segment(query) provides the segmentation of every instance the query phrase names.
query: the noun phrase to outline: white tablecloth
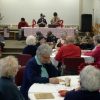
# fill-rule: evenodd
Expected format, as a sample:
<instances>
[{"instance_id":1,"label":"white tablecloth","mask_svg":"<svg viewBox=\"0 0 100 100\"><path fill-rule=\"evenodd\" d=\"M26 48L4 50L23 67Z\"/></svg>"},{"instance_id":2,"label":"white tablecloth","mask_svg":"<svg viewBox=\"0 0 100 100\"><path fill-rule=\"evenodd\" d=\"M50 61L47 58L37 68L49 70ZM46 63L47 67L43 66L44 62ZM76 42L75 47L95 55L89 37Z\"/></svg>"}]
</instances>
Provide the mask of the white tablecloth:
<instances>
[{"instance_id":1,"label":"white tablecloth","mask_svg":"<svg viewBox=\"0 0 100 100\"><path fill-rule=\"evenodd\" d=\"M77 28L59 28L61 27L55 28L41 27L34 27L36 28L28 27L22 27L23 30L24 28L24 34L27 38L28 35L35 35L35 33L39 31L42 32L45 37L46 37L48 31L50 31L58 38L62 37L61 36L61 33L66 32L67 32L68 35L73 36L76 29Z\"/></svg>"},{"instance_id":2,"label":"white tablecloth","mask_svg":"<svg viewBox=\"0 0 100 100\"><path fill-rule=\"evenodd\" d=\"M81 55L81 57L83 57L85 61L85 63L93 63L94 62L94 58L90 56ZM57 67L58 63L59 62L55 60L55 53L54 53L50 56L52 64L56 67Z\"/></svg>"},{"instance_id":3,"label":"white tablecloth","mask_svg":"<svg viewBox=\"0 0 100 100\"><path fill-rule=\"evenodd\" d=\"M33 84L30 88L28 92L28 97L29 95L30 100L36 100L35 95L34 97L34 93L52 93L54 97L54 99L44 99L47 100L63 100L64 98L59 95L58 91L64 89L71 90L76 88L79 87L79 76L62 76L58 78L62 79L66 79L64 78L69 77L71 80L70 87L64 86L66 85L58 84L49 84L51 83L45 84ZM40 100L44 100L42 99L37 99Z\"/></svg>"}]
</instances>

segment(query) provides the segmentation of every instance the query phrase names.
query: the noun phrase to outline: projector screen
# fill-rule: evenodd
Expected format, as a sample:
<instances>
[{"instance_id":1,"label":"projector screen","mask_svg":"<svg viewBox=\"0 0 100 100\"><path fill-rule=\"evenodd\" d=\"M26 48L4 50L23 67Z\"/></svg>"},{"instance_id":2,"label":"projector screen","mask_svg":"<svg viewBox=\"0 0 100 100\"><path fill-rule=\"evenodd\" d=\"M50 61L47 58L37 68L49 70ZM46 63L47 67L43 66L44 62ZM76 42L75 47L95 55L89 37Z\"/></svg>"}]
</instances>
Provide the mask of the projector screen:
<instances>
[{"instance_id":1,"label":"projector screen","mask_svg":"<svg viewBox=\"0 0 100 100\"><path fill-rule=\"evenodd\" d=\"M0 13L1 13L3 17L4 16L3 20L0 21L0 24L15 24L17 25L20 20L21 16L22 18L23 16L30 25L32 23L32 19L35 19L37 21L40 16L40 13L42 13L47 17L45 17L47 20L48 24L50 24L50 20L52 19L54 11L55 12L57 12L59 17L64 20L64 24L67 25L79 25L79 0L0 0Z\"/></svg>"}]
</instances>

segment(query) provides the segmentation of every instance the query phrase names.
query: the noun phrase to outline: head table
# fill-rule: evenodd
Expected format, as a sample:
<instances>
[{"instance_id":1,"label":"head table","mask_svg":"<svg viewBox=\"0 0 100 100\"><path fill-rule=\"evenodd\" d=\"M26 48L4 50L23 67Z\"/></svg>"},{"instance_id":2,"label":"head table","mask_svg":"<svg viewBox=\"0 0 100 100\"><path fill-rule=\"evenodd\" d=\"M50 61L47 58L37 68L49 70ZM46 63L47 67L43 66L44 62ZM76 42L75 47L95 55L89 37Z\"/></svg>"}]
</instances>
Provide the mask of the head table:
<instances>
[{"instance_id":1,"label":"head table","mask_svg":"<svg viewBox=\"0 0 100 100\"><path fill-rule=\"evenodd\" d=\"M23 28L20 28L24 30L24 34L26 37L30 35L35 35L37 31L38 32L41 32L44 36L45 37L46 37L48 32L50 31L58 38L60 38L62 33L67 32L68 35L73 36L74 36L74 35L76 28L71 28L73 27L69 28L60 28L62 27L55 28L41 27L33 27L35 28L29 27L21 27Z\"/></svg>"}]
</instances>

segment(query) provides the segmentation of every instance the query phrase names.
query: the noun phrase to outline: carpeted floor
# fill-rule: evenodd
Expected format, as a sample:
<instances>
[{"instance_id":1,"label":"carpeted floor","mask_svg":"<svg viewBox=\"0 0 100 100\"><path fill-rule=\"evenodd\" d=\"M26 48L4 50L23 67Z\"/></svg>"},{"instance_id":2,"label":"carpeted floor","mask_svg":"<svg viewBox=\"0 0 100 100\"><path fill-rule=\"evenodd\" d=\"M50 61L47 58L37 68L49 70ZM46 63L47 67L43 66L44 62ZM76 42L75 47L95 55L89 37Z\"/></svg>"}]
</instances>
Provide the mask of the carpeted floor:
<instances>
[{"instance_id":1,"label":"carpeted floor","mask_svg":"<svg viewBox=\"0 0 100 100\"><path fill-rule=\"evenodd\" d=\"M24 48L26 45L25 41L12 40L5 40L5 48Z\"/></svg>"}]
</instances>

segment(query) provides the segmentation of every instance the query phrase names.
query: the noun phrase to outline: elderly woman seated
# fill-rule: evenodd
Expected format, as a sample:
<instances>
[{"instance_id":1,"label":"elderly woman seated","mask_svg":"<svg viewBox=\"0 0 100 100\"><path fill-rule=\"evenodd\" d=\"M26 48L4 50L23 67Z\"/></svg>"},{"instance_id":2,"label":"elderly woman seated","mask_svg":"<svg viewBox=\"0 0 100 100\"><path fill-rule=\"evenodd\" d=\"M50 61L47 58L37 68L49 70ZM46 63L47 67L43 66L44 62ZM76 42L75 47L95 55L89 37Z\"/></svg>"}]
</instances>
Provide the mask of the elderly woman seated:
<instances>
[{"instance_id":1,"label":"elderly woman seated","mask_svg":"<svg viewBox=\"0 0 100 100\"><path fill-rule=\"evenodd\" d=\"M50 56L52 52L52 48L47 44L43 44L39 46L36 52L35 58L34 56L32 59L30 59L26 66L24 74L24 77L21 88L21 92L25 98L25 100L28 100L28 90L32 84L37 83L50 83L48 82L55 84L59 83L59 79L53 77L55 77L59 75L58 70L54 67L50 61Z\"/></svg>"},{"instance_id":2,"label":"elderly woman seated","mask_svg":"<svg viewBox=\"0 0 100 100\"><path fill-rule=\"evenodd\" d=\"M66 40L64 41L66 42L65 45L62 46L58 51L55 57L56 60L60 62L63 62L63 59L67 57L80 57L81 55L81 48L80 50L79 46L74 45L74 37L70 36L67 36Z\"/></svg>"},{"instance_id":3,"label":"elderly woman seated","mask_svg":"<svg viewBox=\"0 0 100 100\"><path fill-rule=\"evenodd\" d=\"M29 54L33 56L35 56L37 48L36 43L36 38L33 36L31 35L26 38L26 42L27 46L23 49L23 54Z\"/></svg>"},{"instance_id":4,"label":"elderly woman seated","mask_svg":"<svg viewBox=\"0 0 100 100\"><path fill-rule=\"evenodd\" d=\"M94 66L90 65L87 66L81 71L80 76L80 89L76 90L73 90L66 94L65 99L63 100L100 100L100 91L99 93L100 85L100 70L95 68Z\"/></svg>"},{"instance_id":5,"label":"elderly woman seated","mask_svg":"<svg viewBox=\"0 0 100 100\"><path fill-rule=\"evenodd\" d=\"M93 38L94 43L95 47L93 50L86 52L83 54L85 55L94 57L95 61L94 63L96 64L99 69L100 67L100 35L95 35Z\"/></svg>"},{"instance_id":6,"label":"elderly woman seated","mask_svg":"<svg viewBox=\"0 0 100 100\"><path fill-rule=\"evenodd\" d=\"M12 56L10 56L0 59L0 100L24 100L23 96L21 95L18 89L14 83L13 80L17 72L19 67L18 62L16 58Z\"/></svg>"}]
</instances>

